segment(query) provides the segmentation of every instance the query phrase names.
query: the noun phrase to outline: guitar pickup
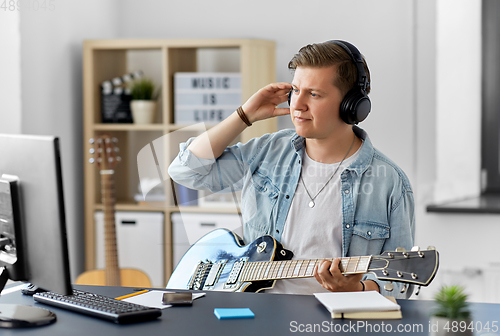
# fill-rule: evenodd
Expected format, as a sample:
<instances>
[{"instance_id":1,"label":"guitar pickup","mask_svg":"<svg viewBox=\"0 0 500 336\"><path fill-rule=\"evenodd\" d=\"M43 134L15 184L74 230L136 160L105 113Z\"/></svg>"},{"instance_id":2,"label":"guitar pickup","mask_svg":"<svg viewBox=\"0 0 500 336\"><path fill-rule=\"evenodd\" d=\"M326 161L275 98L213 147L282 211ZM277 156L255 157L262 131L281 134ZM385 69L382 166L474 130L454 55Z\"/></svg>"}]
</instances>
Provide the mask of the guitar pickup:
<instances>
[{"instance_id":1,"label":"guitar pickup","mask_svg":"<svg viewBox=\"0 0 500 336\"><path fill-rule=\"evenodd\" d=\"M227 260L220 260L213 264L210 270L204 285L204 287L210 286L214 285L219 275L221 270L225 264Z\"/></svg>"}]
</instances>

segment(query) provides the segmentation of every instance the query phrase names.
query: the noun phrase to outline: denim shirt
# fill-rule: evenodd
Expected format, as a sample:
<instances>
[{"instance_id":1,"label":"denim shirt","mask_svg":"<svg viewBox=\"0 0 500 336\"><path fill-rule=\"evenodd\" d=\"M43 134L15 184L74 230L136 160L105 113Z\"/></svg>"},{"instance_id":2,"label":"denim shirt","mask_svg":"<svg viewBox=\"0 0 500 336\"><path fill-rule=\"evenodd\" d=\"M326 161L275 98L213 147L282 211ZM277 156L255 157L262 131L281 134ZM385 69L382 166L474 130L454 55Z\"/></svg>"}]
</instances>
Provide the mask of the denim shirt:
<instances>
[{"instance_id":1,"label":"denim shirt","mask_svg":"<svg viewBox=\"0 0 500 336\"><path fill-rule=\"evenodd\" d=\"M218 159L202 159L197 157L187 149L193 138L180 145L180 152L167 171L174 181L190 188L214 192L242 190L241 211L244 225L243 238L246 244L263 235L270 235L280 242L286 219L301 173L302 161L305 151L305 139L297 135L294 130L284 130L252 139L245 144L239 143L226 149ZM412 188L406 175L397 165L373 147L365 131L354 125L353 129L357 136L364 141L356 160L341 173L341 182L343 226L342 231L342 257L376 255L402 247L408 250L414 245L414 202ZM395 289L388 293L384 288L386 282L378 280L372 273L366 273L363 278L373 280L379 285L381 294L403 298L409 297L413 291L411 286L404 294L400 293L402 283L393 283Z\"/></svg>"}]
</instances>

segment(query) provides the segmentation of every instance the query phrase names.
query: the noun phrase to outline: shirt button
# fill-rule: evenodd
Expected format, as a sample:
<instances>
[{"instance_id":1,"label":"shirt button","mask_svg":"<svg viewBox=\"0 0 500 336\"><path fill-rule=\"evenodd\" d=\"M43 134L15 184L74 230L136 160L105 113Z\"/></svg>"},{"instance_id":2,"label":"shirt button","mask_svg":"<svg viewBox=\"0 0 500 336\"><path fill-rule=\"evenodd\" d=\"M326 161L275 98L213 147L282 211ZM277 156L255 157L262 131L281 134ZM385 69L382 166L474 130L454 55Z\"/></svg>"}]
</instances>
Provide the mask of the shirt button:
<instances>
[{"instance_id":1,"label":"shirt button","mask_svg":"<svg viewBox=\"0 0 500 336\"><path fill-rule=\"evenodd\" d=\"M277 233L279 233L279 230L276 230Z\"/></svg>"},{"instance_id":2,"label":"shirt button","mask_svg":"<svg viewBox=\"0 0 500 336\"><path fill-rule=\"evenodd\" d=\"M347 189L345 190L344 191L345 194L349 194L350 192L351 191Z\"/></svg>"},{"instance_id":3,"label":"shirt button","mask_svg":"<svg viewBox=\"0 0 500 336\"><path fill-rule=\"evenodd\" d=\"M367 232L368 236L371 236L372 232L371 234L371 231L369 231Z\"/></svg>"},{"instance_id":4,"label":"shirt button","mask_svg":"<svg viewBox=\"0 0 500 336\"><path fill-rule=\"evenodd\" d=\"M346 227L348 230L350 228L350 224L347 224Z\"/></svg>"},{"instance_id":5,"label":"shirt button","mask_svg":"<svg viewBox=\"0 0 500 336\"><path fill-rule=\"evenodd\" d=\"M286 199L289 199L291 197L288 195L286 195Z\"/></svg>"}]
</instances>

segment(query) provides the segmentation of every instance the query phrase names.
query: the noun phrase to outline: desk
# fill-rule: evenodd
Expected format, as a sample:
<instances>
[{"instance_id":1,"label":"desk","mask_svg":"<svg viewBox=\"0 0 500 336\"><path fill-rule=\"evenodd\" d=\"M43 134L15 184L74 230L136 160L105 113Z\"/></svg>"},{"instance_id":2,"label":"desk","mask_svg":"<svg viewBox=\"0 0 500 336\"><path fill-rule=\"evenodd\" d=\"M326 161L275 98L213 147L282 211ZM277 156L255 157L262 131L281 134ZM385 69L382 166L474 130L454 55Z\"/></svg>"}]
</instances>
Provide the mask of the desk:
<instances>
[{"instance_id":1,"label":"desk","mask_svg":"<svg viewBox=\"0 0 500 336\"><path fill-rule=\"evenodd\" d=\"M57 322L51 325L32 329L0 330L2 336L18 335L55 336L124 336L185 335L194 336L223 335L237 336L250 335L289 335L306 334L306 328L313 328L316 323L317 334L330 334L351 335L358 334L354 331L358 320L332 320L329 313L313 296L248 293L207 292L206 296L196 300L192 307L178 307L164 309L162 315L158 320L127 325L120 325L61 309L37 303L29 296L24 296L18 291L0 297L0 303L14 303L39 306L50 310L57 314ZM399 300L404 318L400 320L365 320L366 327L358 329L360 335L387 335L389 332L375 331L384 324L385 328L391 328L391 334L397 334L397 327L407 327L406 335L428 335L429 323L428 313L432 308L432 301ZM496 326L500 324L500 304L472 304L474 320L483 323L497 321ZM219 320L213 314L214 308L242 308L250 308L255 314L255 319ZM113 297L123 295L131 292L130 288L117 287L75 286L75 288ZM492 335L500 335L499 330ZM371 333L368 328L372 328Z\"/></svg>"}]
</instances>

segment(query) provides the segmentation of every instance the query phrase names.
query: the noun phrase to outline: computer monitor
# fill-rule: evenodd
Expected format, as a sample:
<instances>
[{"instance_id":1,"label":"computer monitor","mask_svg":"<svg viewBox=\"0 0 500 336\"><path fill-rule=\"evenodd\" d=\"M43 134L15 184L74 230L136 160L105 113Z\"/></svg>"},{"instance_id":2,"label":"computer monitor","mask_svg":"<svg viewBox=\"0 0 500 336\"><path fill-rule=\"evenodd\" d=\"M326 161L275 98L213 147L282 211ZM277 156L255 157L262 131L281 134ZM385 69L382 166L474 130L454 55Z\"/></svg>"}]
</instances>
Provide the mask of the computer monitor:
<instances>
[{"instance_id":1,"label":"computer monitor","mask_svg":"<svg viewBox=\"0 0 500 336\"><path fill-rule=\"evenodd\" d=\"M10 135L0 134L0 192L0 226L0 277L5 281L8 276L12 280L29 282L41 288L65 295L72 294L63 194L62 173L60 158L59 138L51 136ZM14 308L19 308L19 312L25 311L26 307L4 307L0 311L0 326L7 327L26 326L11 316L2 316L2 312L12 312ZM51 323L47 321L32 321L33 324ZM4 285L0 279L0 292ZM33 312L22 313L28 315Z\"/></svg>"}]
</instances>

